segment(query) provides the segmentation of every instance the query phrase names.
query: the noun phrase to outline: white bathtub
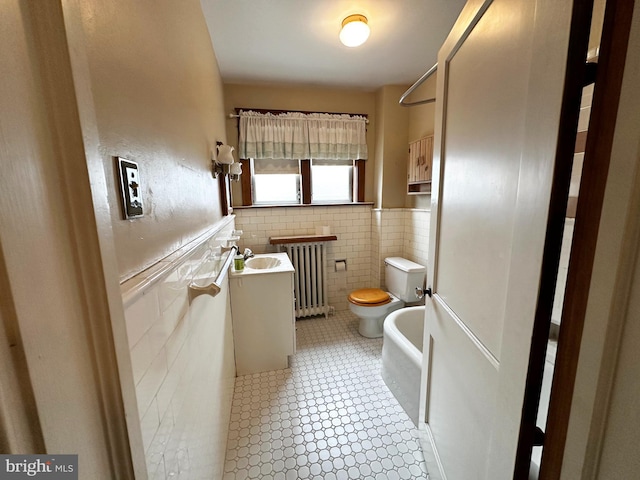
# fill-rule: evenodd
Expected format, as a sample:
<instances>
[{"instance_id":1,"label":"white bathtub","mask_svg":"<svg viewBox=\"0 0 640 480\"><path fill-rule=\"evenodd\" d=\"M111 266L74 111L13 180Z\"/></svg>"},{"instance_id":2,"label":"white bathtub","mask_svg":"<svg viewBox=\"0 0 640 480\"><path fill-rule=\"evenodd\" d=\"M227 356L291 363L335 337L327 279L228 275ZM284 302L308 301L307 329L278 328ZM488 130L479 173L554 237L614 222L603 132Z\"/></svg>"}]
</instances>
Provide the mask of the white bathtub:
<instances>
[{"instance_id":1,"label":"white bathtub","mask_svg":"<svg viewBox=\"0 0 640 480\"><path fill-rule=\"evenodd\" d=\"M417 425L418 417L423 345L424 318L425 306L402 308L393 312L387 316L384 322L384 327L382 357L382 377L386 384L413 422Z\"/></svg>"}]
</instances>

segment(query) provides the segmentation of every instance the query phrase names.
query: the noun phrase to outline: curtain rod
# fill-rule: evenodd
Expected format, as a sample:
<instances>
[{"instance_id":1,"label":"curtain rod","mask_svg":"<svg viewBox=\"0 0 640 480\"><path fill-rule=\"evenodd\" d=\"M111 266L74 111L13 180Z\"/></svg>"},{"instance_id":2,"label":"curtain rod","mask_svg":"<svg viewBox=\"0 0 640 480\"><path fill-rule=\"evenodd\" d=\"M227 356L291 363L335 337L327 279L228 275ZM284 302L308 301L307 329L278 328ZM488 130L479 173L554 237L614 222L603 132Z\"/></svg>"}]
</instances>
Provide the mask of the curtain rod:
<instances>
[{"instance_id":1,"label":"curtain rod","mask_svg":"<svg viewBox=\"0 0 640 480\"><path fill-rule=\"evenodd\" d=\"M411 102L405 102L405 100L412 92L437 71L438 64L436 63L415 82L401 97L399 101L399 105L406 107L410 107L428 103L433 103L437 99L432 98Z\"/></svg>"},{"instance_id":2,"label":"curtain rod","mask_svg":"<svg viewBox=\"0 0 640 480\"><path fill-rule=\"evenodd\" d=\"M288 110L271 110L265 109L235 108L236 112L245 111L253 111L259 113L270 113L274 114L289 113L318 114L345 115L353 115L360 116L365 118L365 123L369 124L368 114L351 113L341 112L324 112L310 111ZM231 113L227 116L230 118L238 118L241 116L237 113L235 114ZM357 118L352 120L357 121Z\"/></svg>"},{"instance_id":3,"label":"curtain rod","mask_svg":"<svg viewBox=\"0 0 640 480\"><path fill-rule=\"evenodd\" d=\"M227 116L230 118L240 118L241 116L242 115L236 114L231 114L231 113ZM362 120L356 119L341 119L341 121L360 121ZM366 118L365 117L364 122L368 124L369 122L370 121Z\"/></svg>"}]
</instances>

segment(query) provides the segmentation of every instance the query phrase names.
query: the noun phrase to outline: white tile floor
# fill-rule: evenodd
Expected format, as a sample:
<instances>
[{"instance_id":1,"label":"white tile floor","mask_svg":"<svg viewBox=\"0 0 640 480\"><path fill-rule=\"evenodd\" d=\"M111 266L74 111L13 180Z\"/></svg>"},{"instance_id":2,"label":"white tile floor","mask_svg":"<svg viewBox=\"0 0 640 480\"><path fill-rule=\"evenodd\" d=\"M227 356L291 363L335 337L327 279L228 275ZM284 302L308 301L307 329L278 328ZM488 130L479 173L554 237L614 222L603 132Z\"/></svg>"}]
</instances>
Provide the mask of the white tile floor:
<instances>
[{"instance_id":1,"label":"white tile floor","mask_svg":"<svg viewBox=\"0 0 640 480\"><path fill-rule=\"evenodd\" d=\"M224 480L253 478L268 479L376 479L426 479L427 475L422 452L414 425L387 388L380 375L380 366L382 339L367 339L357 334L357 318L350 312L340 312L331 317L297 321L297 351L289 369L244 376L236 379L225 465Z\"/></svg>"}]
</instances>

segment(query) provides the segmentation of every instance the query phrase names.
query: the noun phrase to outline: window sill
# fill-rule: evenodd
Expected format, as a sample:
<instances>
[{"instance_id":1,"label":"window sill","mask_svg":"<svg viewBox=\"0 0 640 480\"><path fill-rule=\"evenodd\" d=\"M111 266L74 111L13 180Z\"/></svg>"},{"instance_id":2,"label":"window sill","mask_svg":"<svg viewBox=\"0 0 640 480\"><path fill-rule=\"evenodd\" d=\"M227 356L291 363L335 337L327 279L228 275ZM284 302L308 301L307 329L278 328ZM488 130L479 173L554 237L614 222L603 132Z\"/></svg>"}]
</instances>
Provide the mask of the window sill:
<instances>
[{"instance_id":1,"label":"window sill","mask_svg":"<svg viewBox=\"0 0 640 480\"><path fill-rule=\"evenodd\" d=\"M349 203L326 203L304 204L284 204L262 205L232 206L234 210L249 209L272 208L296 208L300 207L304 208L311 207L324 207L347 206L372 206L375 204L372 202L353 202Z\"/></svg>"}]
</instances>

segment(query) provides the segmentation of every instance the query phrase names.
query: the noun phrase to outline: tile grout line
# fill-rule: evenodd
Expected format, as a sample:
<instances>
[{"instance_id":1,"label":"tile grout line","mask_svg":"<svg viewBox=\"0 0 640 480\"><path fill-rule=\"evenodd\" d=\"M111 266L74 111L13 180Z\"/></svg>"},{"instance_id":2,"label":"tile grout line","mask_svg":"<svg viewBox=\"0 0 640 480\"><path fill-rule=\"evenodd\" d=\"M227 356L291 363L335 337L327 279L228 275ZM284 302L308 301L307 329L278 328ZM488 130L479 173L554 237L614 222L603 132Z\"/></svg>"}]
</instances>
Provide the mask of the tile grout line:
<instances>
[{"instance_id":1,"label":"tile grout line","mask_svg":"<svg viewBox=\"0 0 640 480\"><path fill-rule=\"evenodd\" d=\"M249 478L286 480L291 479L427 479L426 468L415 427L386 386L379 373L382 339L367 339L357 334L357 318L349 312L338 312L335 316L297 321L298 350L289 369L244 376L236 378L224 472L224 480L239 480Z\"/></svg>"}]
</instances>

